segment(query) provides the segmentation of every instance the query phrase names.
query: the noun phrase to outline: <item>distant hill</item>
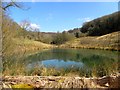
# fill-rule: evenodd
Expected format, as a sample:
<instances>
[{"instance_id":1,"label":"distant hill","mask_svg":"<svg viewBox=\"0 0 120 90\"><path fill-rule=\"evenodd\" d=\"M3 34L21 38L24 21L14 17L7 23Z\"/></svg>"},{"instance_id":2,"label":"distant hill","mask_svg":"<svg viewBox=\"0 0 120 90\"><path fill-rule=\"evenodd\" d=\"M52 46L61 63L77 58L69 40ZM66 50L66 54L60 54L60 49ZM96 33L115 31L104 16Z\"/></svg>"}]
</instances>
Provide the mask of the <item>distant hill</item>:
<instances>
[{"instance_id":1,"label":"distant hill","mask_svg":"<svg viewBox=\"0 0 120 90\"><path fill-rule=\"evenodd\" d=\"M19 44L17 44L19 47L23 45L20 44L24 44L23 46L27 47L27 43L25 42L34 42L34 44L36 43L36 45L33 45L32 43L29 43L29 46L34 47L40 49L40 48L44 48L43 45L47 48L50 47L52 47L53 44L60 45L60 44L64 45L61 47L69 47L73 48L77 47L84 48L82 47L89 48L106 48L113 49L117 50L117 44L119 44L118 40L118 36L117 33L114 33L114 37L111 36L113 35L112 33L118 31L120 31L120 22L119 15L120 17L120 12L115 12L115 13L98 18L86 23L80 28L75 28L67 31L61 32L63 33L45 32L36 32L24 30L15 22L8 16L7 15L3 15L3 21L2 25L3 35L3 46L4 52L7 51L12 51L13 48L15 48L16 44L15 42L19 41ZM101 36L100 38L104 37L102 38L104 39L96 39L96 37L87 37L90 36ZM105 35L106 34L109 36L105 37L101 35ZM110 36L107 34L111 33L110 35ZM71 41L72 39L73 41L73 42ZM21 42L24 41L24 43ZM65 46L64 44L65 42ZM79 39L76 39L77 38ZM109 39L106 39L107 38ZM86 46L87 45L89 46ZM114 46L111 46L112 45Z\"/></svg>"},{"instance_id":2,"label":"distant hill","mask_svg":"<svg viewBox=\"0 0 120 90\"><path fill-rule=\"evenodd\" d=\"M97 18L89 22L85 22L81 28L77 27L79 28L74 28L70 30L66 31L67 32L75 35L75 36L79 34L78 38L79 37L84 36L83 34L87 35L88 36L99 36L111 33L116 31L120 31L120 18L119 20L120 15L120 11L107 15L103 16L99 18Z\"/></svg>"},{"instance_id":3,"label":"distant hill","mask_svg":"<svg viewBox=\"0 0 120 90\"><path fill-rule=\"evenodd\" d=\"M87 22L82 26L81 31L82 33L86 33L91 36L99 36L111 33L116 31L120 31L120 18L119 20L120 15L120 11L116 12L112 14L101 17L93 20L89 22Z\"/></svg>"},{"instance_id":4,"label":"distant hill","mask_svg":"<svg viewBox=\"0 0 120 90\"><path fill-rule=\"evenodd\" d=\"M115 32L101 36L90 36L78 38L67 42L64 44L60 45L61 48L81 48L96 49L103 49L116 50L120 50L120 41L118 37L119 37L120 31L116 32Z\"/></svg>"}]
</instances>

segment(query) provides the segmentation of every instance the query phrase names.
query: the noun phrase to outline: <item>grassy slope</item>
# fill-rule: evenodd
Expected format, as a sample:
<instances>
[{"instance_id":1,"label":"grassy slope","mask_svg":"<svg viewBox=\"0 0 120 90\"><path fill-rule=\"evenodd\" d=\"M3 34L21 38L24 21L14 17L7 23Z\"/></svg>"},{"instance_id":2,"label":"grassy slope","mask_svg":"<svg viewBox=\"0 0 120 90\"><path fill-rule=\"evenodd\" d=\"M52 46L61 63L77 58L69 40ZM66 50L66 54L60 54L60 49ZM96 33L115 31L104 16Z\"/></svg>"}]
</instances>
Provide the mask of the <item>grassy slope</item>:
<instances>
[{"instance_id":1,"label":"grassy slope","mask_svg":"<svg viewBox=\"0 0 120 90\"><path fill-rule=\"evenodd\" d=\"M14 52L19 52L24 51L22 52L27 51L33 51L47 49L54 48L55 46L48 44L47 44L40 42L32 40L27 39L23 39L15 38L13 40L15 45Z\"/></svg>"},{"instance_id":2,"label":"grassy slope","mask_svg":"<svg viewBox=\"0 0 120 90\"><path fill-rule=\"evenodd\" d=\"M71 41L66 42L66 43L59 46L61 48L87 48L91 49L89 48L98 49L107 49L120 50L120 46L119 48L120 43L118 35L120 32L120 31L116 32L115 32L101 36L97 37L93 37L87 36L89 37L83 37L75 39ZM32 51L36 51L40 50L38 51L45 49L50 49L56 47L56 46L48 44L47 44L40 42L32 40L24 39L17 38L13 38L10 42L12 43L10 49L8 49L8 55L14 53L21 52Z\"/></svg>"},{"instance_id":3,"label":"grassy slope","mask_svg":"<svg viewBox=\"0 0 120 90\"><path fill-rule=\"evenodd\" d=\"M118 35L119 37L118 33L119 35L120 31L116 32L115 32L101 36L97 37L93 36L95 37L87 36L89 37L82 37L71 41L67 42L64 44L60 45L61 48L88 48L91 49L89 48L98 49L109 49L116 50L120 50L120 46L119 48L120 43L118 37L119 39Z\"/></svg>"}]
</instances>

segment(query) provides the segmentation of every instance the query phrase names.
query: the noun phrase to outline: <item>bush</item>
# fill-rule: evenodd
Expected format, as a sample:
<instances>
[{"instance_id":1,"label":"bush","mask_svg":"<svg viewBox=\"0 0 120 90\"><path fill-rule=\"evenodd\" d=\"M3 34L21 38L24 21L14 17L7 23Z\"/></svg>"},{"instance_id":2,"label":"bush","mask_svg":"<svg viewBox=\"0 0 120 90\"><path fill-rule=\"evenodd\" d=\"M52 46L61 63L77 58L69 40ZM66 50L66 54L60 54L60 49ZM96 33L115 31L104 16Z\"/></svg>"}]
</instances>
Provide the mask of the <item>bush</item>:
<instances>
[{"instance_id":1,"label":"bush","mask_svg":"<svg viewBox=\"0 0 120 90\"><path fill-rule=\"evenodd\" d=\"M67 41L69 41L75 38L76 37L72 34L64 32L65 33L57 33L54 37L52 41L52 44L57 44L57 45L65 43Z\"/></svg>"}]
</instances>

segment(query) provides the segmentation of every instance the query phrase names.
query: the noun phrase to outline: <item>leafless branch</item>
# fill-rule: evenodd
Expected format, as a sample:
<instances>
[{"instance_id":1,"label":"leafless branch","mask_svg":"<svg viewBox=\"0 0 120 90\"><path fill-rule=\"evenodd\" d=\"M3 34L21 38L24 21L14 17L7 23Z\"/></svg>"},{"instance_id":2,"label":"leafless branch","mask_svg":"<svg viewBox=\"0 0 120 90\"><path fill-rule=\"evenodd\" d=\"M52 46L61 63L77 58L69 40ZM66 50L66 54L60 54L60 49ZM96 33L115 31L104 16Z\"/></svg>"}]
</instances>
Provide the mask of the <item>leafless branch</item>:
<instances>
[{"instance_id":1,"label":"leafless branch","mask_svg":"<svg viewBox=\"0 0 120 90\"><path fill-rule=\"evenodd\" d=\"M16 2L13 0L9 1L11 2L2 2L2 5L0 5L0 9L1 8L5 11L10 7L15 7L26 10L30 9L31 8L26 8L21 5L20 3Z\"/></svg>"}]
</instances>

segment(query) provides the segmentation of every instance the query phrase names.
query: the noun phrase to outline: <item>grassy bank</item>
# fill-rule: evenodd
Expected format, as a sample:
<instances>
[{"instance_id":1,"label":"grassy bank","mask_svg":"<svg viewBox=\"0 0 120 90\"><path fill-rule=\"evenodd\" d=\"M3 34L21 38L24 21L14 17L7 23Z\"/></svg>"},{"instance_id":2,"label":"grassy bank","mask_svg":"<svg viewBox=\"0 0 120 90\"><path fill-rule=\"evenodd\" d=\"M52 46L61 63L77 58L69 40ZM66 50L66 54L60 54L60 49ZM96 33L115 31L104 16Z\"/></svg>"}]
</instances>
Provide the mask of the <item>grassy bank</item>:
<instances>
[{"instance_id":1,"label":"grassy bank","mask_svg":"<svg viewBox=\"0 0 120 90\"><path fill-rule=\"evenodd\" d=\"M16 52L18 50L25 51L23 50L30 51L41 50L46 49L50 49L56 47L53 45L47 44L40 42L32 40L26 39L18 40L20 39L14 39L14 41L16 44L16 50L15 48Z\"/></svg>"},{"instance_id":2,"label":"grassy bank","mask_svg":"<svg viewBox=\"0 0 120 90\"><path fill-rule=\"evenodd\" d=\"M120 45L119 37L120 31L119 31L117 32L116 32L108 34L101 36L93 36L95 37L91 36L90 36L78 38L74 40L67 42L66 43L59 46L61 48L81 48L94 49L98 49L113 50L120 50L119 44Z\"/></svg>"},{"instance_id":3,"label":"grassy bank","mask_svg":"<svg viewBox=\"0 0 120 90\"><path fill-rule=\"evenodd\" d=\"M11 42L9 46L7 46L8 48L2 53L5 53L6 56L9 56L14 54L19 53L22 55L26 53L30 53L44 50L45 49L49 49L57 47L54 45L47 44L40 42L32 40L26 39L20 38L22 39L18 38L12 38L10 42Z\"/></svg>"},{"instance_id":4,"label":"grassy bank","mask_svg":"<svg viewBox=\"0 0 120 90\"><path fill-rule=\"evenodd\" d=\"M65 68L61 68L57 69L54 67L50 67L48 68L42 65L41 66L38 64L33 67L30 69L27 68L25 63L21 64L20 64L21 62L19 61L15 63L13 64L15 65L8 65L10 64L5 65L3 72L3 75L6 76L20 76L18 75L22 76L20 75L25 76L73 76L88 77L100 77L112 75L118 75L119 73L118 65L117 61L115 64L114 62L112 66L108 65L106 65L106 67L100 65L99 67L97 66L93 66L92 68L88 69L87 67L79 68L75 67Z\"/></svg>"}]
</instances>

